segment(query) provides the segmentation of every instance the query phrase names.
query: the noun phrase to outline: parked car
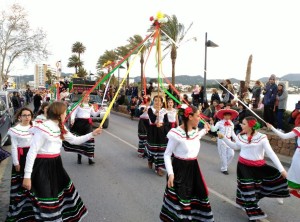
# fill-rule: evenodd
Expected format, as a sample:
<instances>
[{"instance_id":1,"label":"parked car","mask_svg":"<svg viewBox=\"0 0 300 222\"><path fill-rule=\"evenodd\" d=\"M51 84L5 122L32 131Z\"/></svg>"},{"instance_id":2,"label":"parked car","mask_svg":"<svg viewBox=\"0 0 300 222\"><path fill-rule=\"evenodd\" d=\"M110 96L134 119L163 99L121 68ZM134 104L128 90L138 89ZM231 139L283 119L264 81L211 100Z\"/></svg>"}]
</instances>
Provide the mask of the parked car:
<instances>
[{"instance_id":1,"label":"parked car","mask_svg":"<svg viewBox=\"0 0 300 222\"><path fill-rule=\"evenodd\" d=\"M0 140L1 146L7 145L11 145L11 141L9 135L8 136L8 131L11 126L11 121L9 113L6 105L3 99L1 97L0 100Z\"/></svg>"},{"instance_id":2,"label":"parked car","mask_svg":"<svg viewBox=\"0 0 300 222\"><path fill-rule=\"evenodd\" d=\"M100 123L101 123L108 108L106 99L105 99L102 104L102 98L97 94L90 94L90 99L89 103L93 104L97 104L98 108L102 111L100 113L97 117L91 116L91 117L93 121L93 126L95 127L99 127ZM68 99L69 108L73 104L77 102L78 102L81 97L81 94L70 94L69 97L69 101ZM108 128L110 115L109 113L102 127L104 128Z\"/></svg>"},{"instance_id":3,"label":"parked car","mask_svg":"<svg viewBox=\"0 0 300 222\"><path fill-rule=\"evenodd\" d=\"M15 122L14 113L14 109L11 101L10 92L6 91L0 91L0 97L5 103L5 105L7 109L10 116L11 124L12 126Z\"/></svg>"}]
</instances>

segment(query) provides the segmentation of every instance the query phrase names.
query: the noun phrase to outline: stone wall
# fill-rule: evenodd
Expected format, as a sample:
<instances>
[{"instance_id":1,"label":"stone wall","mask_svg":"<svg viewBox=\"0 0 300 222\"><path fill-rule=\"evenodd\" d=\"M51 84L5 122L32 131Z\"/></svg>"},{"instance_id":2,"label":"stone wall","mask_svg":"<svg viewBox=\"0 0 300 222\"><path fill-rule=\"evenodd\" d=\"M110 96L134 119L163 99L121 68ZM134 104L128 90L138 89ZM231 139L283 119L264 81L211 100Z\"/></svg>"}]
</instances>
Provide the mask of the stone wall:
<instances>
[{"instance_id":1,"label":"stone wall","mask_svg":"<svg viewBox=\"0 0 300 222\"><path fill-rule=\"evenodd\" d=\"M261 132L267 135L270 142L271 146L276 153L281 154L287 156L293 156L295 149L295 139L287 139L285 140L281 139L271 131L269 131L261 130ZM127 106L123 105L119 105L117 108L116 106L114 110L125 114L129 114L127 110Z\"/></svg>"},{"instance_id":2,"label":"stone wall","mask_svg":"<svg viewBox=\"0 0 300 222\"><path fill-rule=\"evenodd\" d=\"M268 138L270 142L271 146L276 153L288 156L293 156L295 149L295 138L290 139L286 139L284 140L280 138L272 132L262 132L266 134L267 134Z\"/></svg>"}]
</instances>

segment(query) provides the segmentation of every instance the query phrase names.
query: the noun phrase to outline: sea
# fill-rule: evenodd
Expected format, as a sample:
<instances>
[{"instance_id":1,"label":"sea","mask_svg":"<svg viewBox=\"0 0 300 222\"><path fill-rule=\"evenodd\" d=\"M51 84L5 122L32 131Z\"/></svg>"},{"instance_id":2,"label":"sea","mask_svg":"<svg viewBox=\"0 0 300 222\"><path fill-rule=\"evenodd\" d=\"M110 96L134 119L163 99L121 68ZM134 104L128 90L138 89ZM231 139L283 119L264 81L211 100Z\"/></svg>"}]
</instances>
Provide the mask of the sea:
<instances>
[{"instance_id":1,"label":"sea","mask_svg":"<svg viewBox=\"0 0 300 222\"><path fill-rule=\"evenodd\" d=\"M298 94L288 94L287 106L287 110L292 111L295 109L295 105L299 100L300 102L300 95ZM208 101L210 101L211 96L211 92L210 94L208 91L207 96ZM187 94L190 99L191 97L191 93L181 93L183 94ZM251 99L251 94L250 97Z\"/></svg>"}]
</instances>

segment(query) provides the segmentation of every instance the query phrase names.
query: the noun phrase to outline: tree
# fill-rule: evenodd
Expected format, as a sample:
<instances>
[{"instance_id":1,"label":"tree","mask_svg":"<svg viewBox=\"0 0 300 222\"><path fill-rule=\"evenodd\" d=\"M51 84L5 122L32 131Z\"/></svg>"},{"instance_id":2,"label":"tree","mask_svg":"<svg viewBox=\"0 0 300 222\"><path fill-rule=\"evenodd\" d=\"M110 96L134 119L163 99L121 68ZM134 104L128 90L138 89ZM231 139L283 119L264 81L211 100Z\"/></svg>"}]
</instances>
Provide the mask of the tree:
<instances>
[{"instance_id":1,"label":"tree","mask_svg":"<svg viewBox=\"0 0 300 222\"><path fill-rule=\"evenodd\" d=\"M145 43L145 46L141 45L137 50L140 50L140 48L143 47L141 51L140 51L140 55L141 71L141 89L145 88L144 87L143 83L145 82L143 80L144 72L143 68L144 64L144 55L146 51L148 46ZM129 47L131 51L133 49L143 41L143 38L139 35L134 35L134 36L129 38L127 41L129 42Z\"/></svg>"},{"instance_id":2,"label":"tree","mask_svg":"<svg viewBox=\"0 0 300 222\"><path fill-rule=\"evenodd\" d=\"M104 68L108 68L108 72L110 72L111 68L111 66L105 67L105 63L106 65L110 60L110 64L115 64L115 63L118 59L119 57L115 51L116 50L106 50L103 55L100 56L97 62L97 68L98 72L102 72L100 71Z\"/></svg>"},{"instance_id":3,"label":"tree","mask_svg":"<svg viewBox=\"0 0 300 222\"><path fill-rule=\"evenodd\" d=\"M5 10L1 12L0 17L0 85L2 85L2 78L7 79L9 73L13 67L13 63L17 60L23 58L25 64L29 62L29 61L34 62L41 59L46 59L50 53L47 49L46 38L45 32L41 29L32 30L27 19L27 14L25 11L25 9L18 4L13 4L9 10Z\"/></svg>"},{"instance_id":4,"label":"tree","mask_svg":"<svg viewBox=\"0 0 300 222\"><path fill-rule=\"evenodd\" d=\"M52 80L51 82L52 78L52 74L51 70L47 70L45 74L46 74L47 79L46 84L51 85L51 84Z\"/></svg>"},{"instance_id":5,"label":"tree","mask_svg":"<svg viewBox=\"0 0 300 222\"><path fill-rule=\"evenodd\" d=\"M161 30L163 30L162 34L161 32L162 40L163 42L167 43L167 44L164 50L169 50L170 54L171 54L172 68L172 85L175 86L175 67L177 56L177 48L183 43L185 43L191 40L196 40L195 36L183 42L187 33L190 29L192 27L193 23L192 22L186 30L185 31L185 26L181 23L179 23L177 18L175 15L169 16L167 14L168 22L163 24L162 23Z\"/></svg>"},{"instance_id":6,"label":"tree","mask_svg":"<svg viewBox=\"0 0 300 222\"><path fill-rule=\"evenodd\" d=\"M129 54L130 50L129 46L128 45L126 46L121 46L116 49L116 52L119 57L123 58L127 55ZM126 60L127 71L129 68L129 58L130 58L129 56ZM127 79L127 86L129 86L129 74L128 72Z\"/></svg>"},{"instance_id":7,"label":"tree","mask_svg":"<svg viewBox=\"0 0 300 222\"><path fill-rule=\"evenodd\" d=\"M74 67L75 67L75 73L77 73L77 68L82 66L83 65L83 61L82 63L77 55L73 54L69 59L69 61L67 65L67 67L71 68Z\"/></svg>"},{"instance_id":8,"label":"tree","mask_svg":"<svg viewBox=\"0 0 300 222\"><path fill-rule=\"evenodd\" d=\"M86 49L86 47L80 42L75 42L72 47L72 53L78 53L79 62L80 60L81 62L80 58L80 55L84 53Z\"/></svg>"},{"instance_id":9,"label":"tree","mask_svg":"<svg viewBox=\"0 0 300 222\"><path fill-rule=\"evenodd\" d=\"M85 77L89 74L87 72L84 68L80 66L78 70L78 74L77 72L78 77Z\"/></svg>"}]
</instances>

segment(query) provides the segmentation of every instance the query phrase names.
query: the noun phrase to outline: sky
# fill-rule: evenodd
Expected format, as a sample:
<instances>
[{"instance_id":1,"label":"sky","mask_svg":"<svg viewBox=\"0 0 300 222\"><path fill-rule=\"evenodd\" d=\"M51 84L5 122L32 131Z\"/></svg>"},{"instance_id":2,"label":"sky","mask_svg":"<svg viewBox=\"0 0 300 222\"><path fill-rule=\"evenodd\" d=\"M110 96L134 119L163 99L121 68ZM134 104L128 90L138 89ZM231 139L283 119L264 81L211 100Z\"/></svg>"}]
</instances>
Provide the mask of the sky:
<instances>
[{"instance_id":1,"label":"sky","mask_svg":"<svg viewBox=\"0 0 300 222\"><path fill-rule=\"evenodd\" d=\"M297 0L225 0L125 0L113 0L109 1L95 0L0 0L0 11L6 10L12 4L16 2L21 4L27 11L30 24L33 29L40 27L47 33L47 40L52 54L47 61L40 61L41 64L45 63L55 67L56 62L60 60L62 64L62 72L74 73L74 69L67 68L68 59L71 55L71 46L77 41L82 42L86 47L86 51L81 57L84 62L85 69L89 72L95 73L97 60L106 50L111 50L128 43L127 39L136 34L146 37L147 30L151 25L149 18L156 15L158 11L170 15L176 15L179 21L187 27L193 22L192 26L185 39L196 37L198 41L190 41L179 46L176 64L176 75L204 75L205 34L207 31L208 39L219 45L219 48L207 48L207 79L213 79L236 78L241 79L245 78L248 57L252 54L253 58L251 79L255 80L273 74L279 77L291 73L300 73L300 31L299 27L300 15ZM157 72L155 66L155 53L151 52L145 71L147 77L157 77ZM21 61L15 65L14 73L18 75L27 74L33 74L34 68L33 64L24 65ZM162 63L162 69L165 76L171 76L171 61L169 55ZM130 76L140 76L140 64L138 59L132 65ZM121 77L125 75L125 70L120 70Z\"/></svg>"}]
</instances>

